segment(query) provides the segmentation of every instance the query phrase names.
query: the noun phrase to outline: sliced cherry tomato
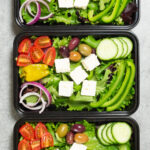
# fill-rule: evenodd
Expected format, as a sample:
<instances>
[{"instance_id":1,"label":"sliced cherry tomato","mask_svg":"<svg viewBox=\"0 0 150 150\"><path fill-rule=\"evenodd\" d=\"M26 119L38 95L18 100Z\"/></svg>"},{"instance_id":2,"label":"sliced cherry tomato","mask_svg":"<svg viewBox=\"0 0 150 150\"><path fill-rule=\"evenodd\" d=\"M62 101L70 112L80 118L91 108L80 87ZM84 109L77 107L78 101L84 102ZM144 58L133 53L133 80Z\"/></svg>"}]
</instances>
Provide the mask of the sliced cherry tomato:
<instances>
[{"instance_id":1,"label":"sliced cherry tomato","mask_svg":"<svg viewBox=\"0 0 150 150\"><path fill-rule=\"evenodd\" d=\"M41 150L41 141L38 139L34 139L36 140L31 140L30 142L32 150Z\"/></svg>"},{"instance_id":2,"label":"sliced cherry tomato","mask_svg":"<svg viewBox=\"0 0 150 150\"><path fill-rule=\"evenodd\" d=\"M44 133L48 132L46 126L42 123L38 123L35 128L35 135L36 139L40 139L43 135Z\"/></svg>"},{"instance_id":3,"label":"sliced cherry tomato","mask_svg":"<svg viewBox=\"0 0 150 150\"><path fill-rule=\"evenodd\" d=\"M56 55L56 51L54 47L52 47L47 50L45 55L43 59L43 63L44 63L50 66L53 66L54 64L55 59Z\"/></svg>"},{"instance_id":4,"label":"sliced cherry tomato","mask_svg":"<svg viewBox=\"0 0 150 150\"><path fill-rule=\"evenodd\" d=\"M21 42L19 45L18 50L19 53L28 54L32 44L30 39L28 38L27 38L22 41Z\"/></svg>"},{"instance_id":5,"label":"sliced cherry tomato","mask_svg":"<svg viewBox=\"0 0 150 150\"><path fill-rule=\"evenodd\" d=\"M52 135L48 132L47 132L42 136L41 141L41 148L52 147L54 146L54 141Z\"/></svg>"},{"instance_id":6,"label":"sliced cherry tomato","mask_svg":"<svg viewBox=\"0 0 150 150\"><path fill-rule=\"evenodd\" d=\"M32 62L30 56L29 56L25 54L20 54L17 59L17 66L26 66L30 64L32 64Z\"/></svg>"},{"instance_id":7,"label":"sliced cherry tomato","mask_svg":"<svg viewBox=\"0 0 150 150\"><path fill-rule=\"evenodd\" d=\"M36 46L32 46L30 51L30 55L33 62L36 63L40 62L43 58L44 57L44 53L40 47Z\"/></svg>"},{"instance_id":8,"label":"sliced cherry tomato","mask_svg":"<svg viewBox=\"0 0 150 150\"><path fill-rule=\"evenodd\" d=\"M27 140L33 140L34 138L34 130L32 126L28 123L24 124L19 130L20 134Z\"/></svg>"},{"instance_id":9,"label":"sliced cherry tomato","mask_svg":"<svg viewBox=\"0 0 150 150\"><path fill-rule=\"evenodd\" d=\"M24 139L20 141L18 145L18 150L31 150L31 147L29 141L28 141Z\"/></svg>"},{"instance_id":10,"label":"sliced cherry tomato","mask_svg":"<svg viewBox=\"0 0 150 150\"><path fill-rule=\"evenodd\" d=\"M51 39L47 36L42 36L38 37L35 41L34 44L35 45L41 48L46 48L51 46L52 44L51 43Z\"/></svg>"}]
</instances>

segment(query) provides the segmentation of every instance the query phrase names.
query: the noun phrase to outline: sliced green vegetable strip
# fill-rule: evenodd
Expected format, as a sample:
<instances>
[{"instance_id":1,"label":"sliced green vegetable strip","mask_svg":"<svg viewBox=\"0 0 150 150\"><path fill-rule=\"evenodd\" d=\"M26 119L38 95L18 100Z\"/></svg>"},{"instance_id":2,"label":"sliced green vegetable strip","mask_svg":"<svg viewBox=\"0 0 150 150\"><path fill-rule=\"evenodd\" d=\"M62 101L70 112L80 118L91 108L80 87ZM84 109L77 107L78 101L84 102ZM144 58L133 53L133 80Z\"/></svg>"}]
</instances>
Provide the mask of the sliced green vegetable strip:
<instances>
[{"instance_id":1,"label":"sliced green vegetable strip","mask_svg":"<svg viewBox=\"0 0 150 150\"><path fill-rule=\"evenodd\" d=\"M90 106L94 108L95 108L99 107L105 103L112 94L117 87L118 89L118 86L123 79L125 70L126 63L124 61L120 61L120 63L118 69L116 80L111 86L109 89L109 91L101 98L96 102L94 102L90 103Z\"/></svg>"},{"instance_id":2,"label":"sliced green vegetable strip","mask_svg":"<svg viewBox=\"0 0 150 150\"><path fill-rule=\"evenodd\" d=\"M94 22L101 19L104 15L105 15L113 8L114 4L116 1L117 0L112 0L110 4L106 9L95 16L93 17L89 17L89 20L93 22ZM92 11L94 10L90 10ZM90 11L89 13L91 13ZM90 14L89 16L91 16ZM93 12L93 13L94 13L95 12Z\"/></svg>"},{"instance_id":3,"label":"sliced green vegetable strip","mask_svg":"<svg viewBox=\"0 0 150 150\"><path fill-rule=\"evenodd\" d=\"M123 11L126 7L128 3L129 0L122 0L122 2L120 8L116 17L116 18L120 16Z\"/></svg>"},{"instance_id":4,"label":"sliced green vegetable strip","mask_svg":"<svg viewBox=\"0 0 150 150\"><path fill-rule=\"evenodd\" d=\"M102 17L102 21L105 23L111 23L116 17L119 10L120 5L121 1L122 0L116 0L116 2L115 6L111 15L107 15Z\"/></svg>"},{"instance_id":5,"label":"sliced green vegetable strip","mask_svg":"<svg viewBox=\"0 0 150 150\"><path fill-rule=\"evenodd\" d=\"M118 90L116 95L110 100L104 103L101 107L107 107L115 103L115 101L116 103L118 99L119 100L124 91L125 91L127 83L128 83L130 76L130 69L128 66L127 69L124 81L123 82L120 89Z\"/></svg>"},{"instance_id":6,"label":"sliced green vegetable strip","mask_svg":"<svg viewBox=\"0 0 150 150\"><path fill-rule=\"evenodd\" d=\"M132 88L135 76L135 66L133 62L129 61L127 61L128 66L131 67L131 73L128 84L127 85L126 89L118 102L111 106L107 107L107 109L105 110L109 111L113 111L119 108L122 103L127 96L131 89Z\"/></svg>"}]
</instances>

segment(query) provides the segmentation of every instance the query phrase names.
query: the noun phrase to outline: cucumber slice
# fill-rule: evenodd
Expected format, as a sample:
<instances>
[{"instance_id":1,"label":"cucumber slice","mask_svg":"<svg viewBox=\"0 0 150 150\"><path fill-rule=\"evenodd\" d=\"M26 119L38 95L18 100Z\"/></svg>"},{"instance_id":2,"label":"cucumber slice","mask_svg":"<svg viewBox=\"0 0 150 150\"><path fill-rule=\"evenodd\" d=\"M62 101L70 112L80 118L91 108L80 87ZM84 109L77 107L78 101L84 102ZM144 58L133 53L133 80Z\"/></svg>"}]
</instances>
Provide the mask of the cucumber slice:
<instances>
[{"instance_id":1,"label":"cucumber slice","mask_svg":"<svg viewBox=\"0 0 150 150\"><path fill-rule=\"evenodd\" d=\"M102 137L105 142L110 144L110 145L114 143L110 140L109 139L107 136L107 130L112 124L113 123L109 123L107 124L106 124L102 131Z\"/></svg>"},{"instance_id":2,"label":"cucumber slice","mask_svg":"<svg viewBox=\"0 0 150 150\"><path fill-rule=\"evenodd\" d=\"M113 41L117 44L118 48L118 53L116 57L115 56L116 59L121 58L121 57L124 52L123 43L121 42L122 41L117 38L112 38Z\"/></svg>"},{"instance_id":3,"label":"cucumber slice","mask_svg":"<svg viewBox=\"0 0 150 150\"><path fill-rule=\"evenodd\" d=\"M105 142L102 137L102 132L104 128L106 125L104 124L100 126L97 132L98 137L101 143L101 144L105 145L109 145L109 143Z\"/></svg>"},{"instance_id":4,"label":"cucumber slice","mask_svg":"<svg viewBox=\"0 0 150 150\"><path fill-rule=\"evenodd\" d=\"M125 37L121 37L122 41L123 40L127 43L128 47L128 51L125 57L126 57L132 52L133 48L133 43L129 38Z\"/></svg>"},{"instance_id":5,"label":"cucumber slice","mask_svg":"<svg viewBox=\"0 0 150 150\"><path fill-rule=\"evenodd\" d=\"M102 60L109 60L113 59L117 56L118 50L118 48L114 41L110 39L103 39L98 46L96 52L98 57Z\"/></svg>"},{"instance_id":6,"label":"cucumber slice","mask_svg":"<svg viewBox=\"0 0 150 150\"><path fill-rule=\"evenodd\" d=\"M130 144L122 144L124 145L119 145L118 149L119 147L119 150L131 150L130 146L128 145Z\"/></svg>"},{"instance_id":7,"label":"cucumber slice","mask_svg":"<svg viewBox=\"0 0 150 150\"><path fill-rule=\"evenodd\" d=\"M112 141L113 144L117 144L117 143L113 137L112 134L111 130L112 132L112 128L114 124L115 123L110 123L112 124L108 127L107 132L107 136L110 141Z\"/></svg>"},{"instance_id":8,"label":"cucumber slice","mask_svg":"<svg viewBox=\"0 0 150 150\"><path fill-rule=\"evenodd\" d=\"M117 143L121 144L125 144L126 143L130 140L132 132L132 129L131 128L127 123L123 122L118 122L114 124L112 128L112 135L117 142Z\"/></svg>"},{"instance_id":9,"label":"cucumber slice","mask_svg":"<svg viewBox=\"0 0 150 150\"><path fill-rule=\"evenodd\" d=\"M120 41L122 42L124 51L122 55L122 58L125 58L127 53L128 53L128 46L126 42L121 38L119 36Z\"/></svg>"}]
</instances>

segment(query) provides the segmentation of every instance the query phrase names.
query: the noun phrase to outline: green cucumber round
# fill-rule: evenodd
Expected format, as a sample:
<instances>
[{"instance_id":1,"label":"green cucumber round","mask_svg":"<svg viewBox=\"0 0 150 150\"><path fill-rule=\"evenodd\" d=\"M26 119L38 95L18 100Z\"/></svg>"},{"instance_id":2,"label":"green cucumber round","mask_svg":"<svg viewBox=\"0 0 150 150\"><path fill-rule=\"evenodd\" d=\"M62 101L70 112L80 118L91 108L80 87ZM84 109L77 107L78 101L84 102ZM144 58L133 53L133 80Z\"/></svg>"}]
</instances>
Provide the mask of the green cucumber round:
<instances>
[{"instance_id":1,"label":"green cucumber round","mask_svg":"<svg viewBox=\"0 0 150 150\"><path fill-rule=\"evenodd\" d=\"M118 48L118 53L116 57L114 58L117 59L118 59L122 57L122 55L124 52L123 44L120 39L116 38L112 38L113 41L117 44Z\"/></svg>"},{"instance_id":2,"label":"green cucumber round","mask_svg":"<svg viewBox=\"0 0 150 150\"><path fill-rule=\"evenodd\" d=\"M108 129L111 124L112 126L112 123L107 123L109 124L106 124L102 131L102 137L105 142L110 144L110 145L114 143L110 140L109 139L107 136L107 129Z\"/></svg>"},{"instance_id":3,"label":"green cucumber round","mask_svg":"<svg viewBox=\"0 0 150 150\"><path fill-rule=\"evenodd\" d=\"M112 127L114 123L110 123L112 124L108 127L107 132L107 136L110 141L114 144L118 144L117 143L113 137L112 134L111 130L112 132Z\"/></svg>"},{"instance_id":4,"label":"green cucumber round","mask_svg":"<svg viewBox=\"0 0 150 150\"><path fill-rule=\"evenodd\" d=\"M124 56L126 57L132 52L133 48L133 43L129 38L125 37L121 37L121 39L127 43L128 47L128 51L126 55Z\"/></svg>"},{"instance_id":5,"label":"green cucumber round","mask_svg":"<svg viewBox=\"0 0 150 150\"><path fill-rule=\"evenodd\" d=\"M118 48L114 41L110 39L103 39L99 44L96 51L97 55L99 58L99 59L104 60L109 60L113 59L117 56L118 52Z\"/></svg>"},{"instance_id":6,"label":"green cucumber round","mask_svg":"<svg viewBox=\"0 0 150 150\"><path fill-rule=\"evenodd\" d=\"M128 46L126 42L121 38L119 36L119 38L121 41L122 42L124 51L121 57L121 58L125 58L128 52Z\"/></svg>"},{"instance_id":7,"label":"green cucumber round","mask_svg":"<svg viewBox=\"0 0 150 150\"><path fill-rule=\"evenodd\" d=\"M104 128L106 125L105 124L101 125L98 129L97 134L99 141L100 139L101 144L105 145L109 145L109 143L105 142L102 137L102 132Z\"/></svg>"},{"instance_id":8,"label":"green cucumber round","mask_svg":"<svg viewBox=\"0 0 150 150\"><path fill-rule=\"evenodd\" d=\"M113 138L117 141L118 144L125 144L126 143L131 139L132 131L131 127L125 122L118 122L114 124L112 128L112 134Z\"/></svg>"}]
</instances>

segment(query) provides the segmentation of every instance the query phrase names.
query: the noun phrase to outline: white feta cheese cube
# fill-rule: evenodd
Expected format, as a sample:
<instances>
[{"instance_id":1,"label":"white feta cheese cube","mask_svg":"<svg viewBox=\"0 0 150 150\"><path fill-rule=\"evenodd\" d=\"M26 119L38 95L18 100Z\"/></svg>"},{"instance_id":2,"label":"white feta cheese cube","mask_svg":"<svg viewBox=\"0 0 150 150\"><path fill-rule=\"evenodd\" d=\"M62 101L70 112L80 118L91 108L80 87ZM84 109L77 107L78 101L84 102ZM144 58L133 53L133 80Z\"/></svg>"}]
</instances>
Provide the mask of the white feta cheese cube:
<instances>
[{"instance_id":1,"label":"white feta cheese cube","mask_svg":"<svg viewBox=\"0 0 150 150\"><path fill-rule=\"evenodd\" d=\"M98 66L100 65L100 63L96 55L94 54L90 54L90 55L86 57L86 58L82 60L82 64L87 71L90 71L94 69Z\"/></svg>"},{"instance_id":2,"label":"white feta cheese cube","mask_svg":"<svg viewBox=\"0 0 150 150\"><path fill-rule=\"evenodd\" d=\"M96 84L97 82L96 81L86 80L84 81L83 82L81 91L81 95L90 96L95 96L96 92Z\"/></svg>"},{"instance_id":3,"label":"white feta cheese cube","mask_svg":"<svg viewBox=\"0 0 150 150\"><path fill-rule=\"evenodd\" d=\"M79 8L86 9L88 5L89 1L90 0L75 0L74 5L74 7Z\"/></svg>"},{"instance_id":4,"label":"white feta cheese cube","mask_svg":"<svg viewBox=\"0 0 150 150\"><path fill-rule=\"evenodd\" d=\"M78 85L88 77L88 74L84 71L86 70L83 70L81 66L79 66L75 68L70 74L71 77L77 85Z\"/></svg>"},{"instance_id":5,"label":"white feta cheese cube","mask_svg":"<svg viewBox=\"0 0 150 150\"><path fill-rule=\"evenodd\" d=\"M59 84L59 96L70 97L72 95L73 91L73 81L60 81Z\"/></svg>"},{"instance_id":6,"label":"white feta cheese cube","mask_svg":"<svg viewBox=\"0 0 150 150\"><path fill-rule=\"evenodd\" d=\"M82 144L80 144L74 143L70 149L71 150L87 150L87 146L86 146Z\"/></svg>"},{"instance_id":7,"label":"white feta cheese cube","mask_svg":"<svg viewBox=\"0 0 150 150\"><path fill-rule=\"evenodd\" d=\"M74 6L74 0L58 0L59 8L73 8Z\"/></svg>"},{"instance_id":8,"label":"white feta cheese cube","mask_svg":"<svg viewBox=\"0 0 150 150\"><path fill-rule=\"evenodd\" d=\"M55 61L56 73L61 73L70 72L70 62L69 58L66 58L62 59L56 59Z\"/></svg>"}]
</instances>

